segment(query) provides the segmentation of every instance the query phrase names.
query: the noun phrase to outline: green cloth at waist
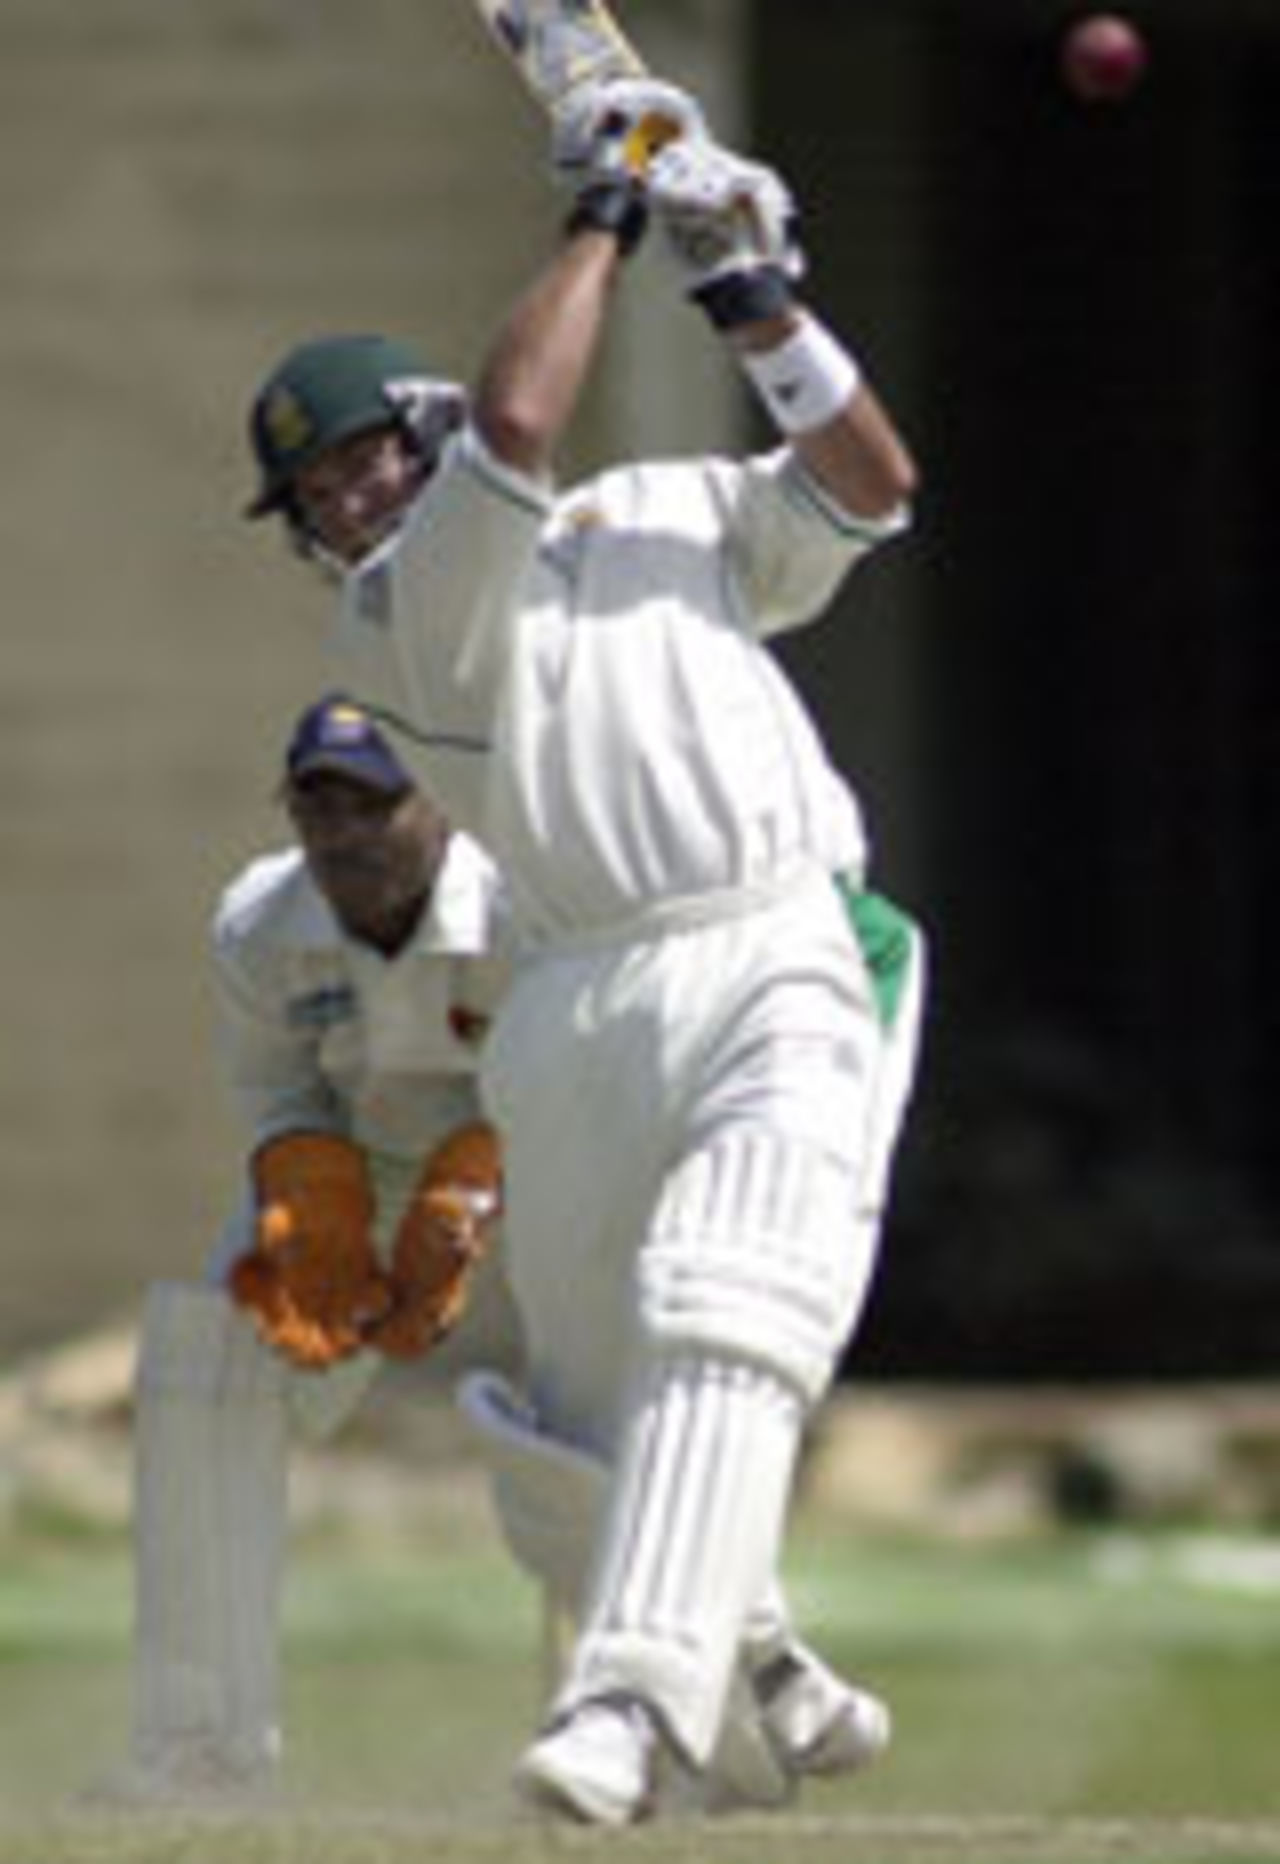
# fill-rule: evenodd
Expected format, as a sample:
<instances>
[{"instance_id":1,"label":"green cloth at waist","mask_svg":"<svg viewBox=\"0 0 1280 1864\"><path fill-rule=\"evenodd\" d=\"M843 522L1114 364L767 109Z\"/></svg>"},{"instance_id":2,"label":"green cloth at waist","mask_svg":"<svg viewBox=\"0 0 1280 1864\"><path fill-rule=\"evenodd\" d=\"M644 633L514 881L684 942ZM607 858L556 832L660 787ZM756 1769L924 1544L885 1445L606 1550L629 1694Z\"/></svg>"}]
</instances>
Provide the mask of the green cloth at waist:
<instances>
[{"instance_id":1,"label":"green cloth at waist","mask_svg":"<svg viewBox=\"0 0 1280 1864\"><path fill-rule=\"evenodd\" d=\"M893 1027L909 967L921 935L916 921L881 893L860 887L846 874L838 874L833 878L868 969L880 1020L885 1030Z\"/></svg>"}]
</instances>

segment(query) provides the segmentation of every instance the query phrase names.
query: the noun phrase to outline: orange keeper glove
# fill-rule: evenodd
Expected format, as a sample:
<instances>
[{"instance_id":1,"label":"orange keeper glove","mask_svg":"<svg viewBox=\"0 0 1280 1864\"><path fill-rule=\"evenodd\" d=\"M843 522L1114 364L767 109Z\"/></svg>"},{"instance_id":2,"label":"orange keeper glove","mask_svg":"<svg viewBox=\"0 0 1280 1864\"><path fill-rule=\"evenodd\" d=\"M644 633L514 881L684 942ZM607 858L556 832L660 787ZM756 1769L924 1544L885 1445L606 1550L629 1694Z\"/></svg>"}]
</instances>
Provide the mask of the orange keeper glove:
<instances>
[{"instance_id":1,"label":"orange keeper glove","mask_svg":"<svg viewBox=\"0 0 1280 1864\"><path fill-rule=\"evenodd\" d=\"M346 1138L329 1134L293 1133L266 1142L254 1156L251 1169L257 1205L255 1246L233 1264L228 1283L231 1296L246 1310L263 1341L298 1366L316 1371L355 1354L364 1344L366 1328L391 1308L391 1285L378 1263L372 1240L374 1204L362 1151Z\"/></svg>"},{"instance_id":2,"label":"orange keeper glove","mask_svg":"<svg viewBox=\"0 0 1280 1864\"><path fill-rule=\"evenodd\" d=\"M472 1122L454 1130L430 1153L400 1223L394 1245L391 1274L393 1305L390 1314L367 1329L367 1340L392 1358L411 1359L430 1351L457 1325L468 1303L472 1273L489 1248L502 1207L501 1153L497 1133L486 1122Z\"/></svg>"}]
</instances>

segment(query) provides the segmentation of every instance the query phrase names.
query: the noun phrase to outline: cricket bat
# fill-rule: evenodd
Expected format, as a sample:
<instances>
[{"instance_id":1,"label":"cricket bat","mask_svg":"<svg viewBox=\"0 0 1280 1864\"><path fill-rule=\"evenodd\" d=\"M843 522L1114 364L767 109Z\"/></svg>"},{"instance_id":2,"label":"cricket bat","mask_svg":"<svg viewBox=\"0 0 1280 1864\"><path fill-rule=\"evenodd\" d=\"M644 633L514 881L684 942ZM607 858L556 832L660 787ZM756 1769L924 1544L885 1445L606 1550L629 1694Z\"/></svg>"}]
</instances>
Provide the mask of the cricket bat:
<instances>
[{"instance_id":1,"label":"cricket bat","mask_svg":"<svg viewBox=\"0 0 1280 1864\"><path fill-rule=\"evenodd\" d=\"M641 57L602 0L474 0L480 14L498 45L509 56L530 94L554 118L565 112L584 91L621 79L643 78L650 75ZM656 112L635 128L628 140L627 157L630 166L641 173L653 151L680 133L680 125Z\"/></svg>"}]
</instances>

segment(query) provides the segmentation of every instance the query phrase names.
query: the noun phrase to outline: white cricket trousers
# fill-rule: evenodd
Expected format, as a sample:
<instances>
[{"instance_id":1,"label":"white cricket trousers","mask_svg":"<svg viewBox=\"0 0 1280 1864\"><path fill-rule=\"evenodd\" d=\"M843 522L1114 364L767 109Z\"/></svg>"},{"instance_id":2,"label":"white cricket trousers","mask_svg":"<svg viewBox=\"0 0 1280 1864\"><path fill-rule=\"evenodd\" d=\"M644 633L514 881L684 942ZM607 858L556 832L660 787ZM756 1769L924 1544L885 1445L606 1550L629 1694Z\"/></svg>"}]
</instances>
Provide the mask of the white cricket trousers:
<instances>
[{"instance_id":1,"label":"white cricket trousers","mask_svg":"<svg viewBox=\"0 0 1280 1864\"><path fill-rule=\"evenodd\" d=\"M506 1143L508 1273L524 1331L531 1401L551 1434L599 1456L612 1471L584 1618L558 1707L619 1690L641 1695L658 1710L675 1742L697 1764L712 1747L744 1620L772 1580L801 1429L861 1311L873 1269L885 1179L911 1073L919 1011L918 979L906 992L891 1036L882 1028L863 957L831 880L813 874L783 897L653 937L545 953L522 970L488 1043L482 1086Z\"/></svg>"}]
</instances>

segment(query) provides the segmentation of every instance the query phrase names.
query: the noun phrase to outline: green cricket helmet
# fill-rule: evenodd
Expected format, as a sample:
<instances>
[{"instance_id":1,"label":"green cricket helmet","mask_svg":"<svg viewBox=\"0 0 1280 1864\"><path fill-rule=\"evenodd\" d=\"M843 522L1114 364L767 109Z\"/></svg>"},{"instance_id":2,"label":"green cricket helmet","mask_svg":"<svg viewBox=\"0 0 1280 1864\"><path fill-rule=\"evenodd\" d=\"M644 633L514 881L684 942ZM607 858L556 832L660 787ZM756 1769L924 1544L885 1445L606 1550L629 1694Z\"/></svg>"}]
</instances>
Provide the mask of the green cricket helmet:
<instances>
[{"instance_id":1,"label":"green cricket helmet","mask_svg":"<svg viewBox=\"0 0 1280 1864\"><path fill-rule=\"evenodd\" d=\"M331 336L302 343L288 353L265 380L254 399L250 417L250 443L259 471L259 485L245 513L254 518L276 513L298 522L293 490L297 474L329 447L358 433L395 425L430 467L448 433L461 424L466 398L457 384L431 376L411 347L377 334Z\"/></svg>"}]
</instances>

